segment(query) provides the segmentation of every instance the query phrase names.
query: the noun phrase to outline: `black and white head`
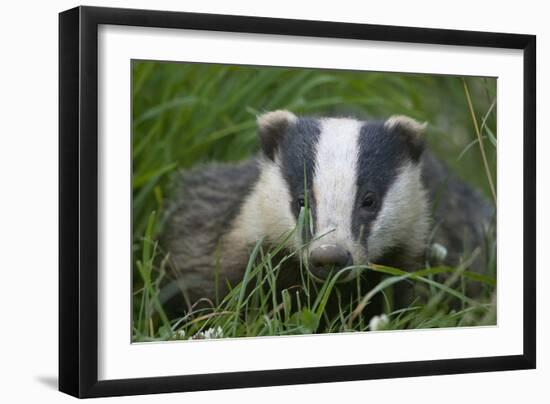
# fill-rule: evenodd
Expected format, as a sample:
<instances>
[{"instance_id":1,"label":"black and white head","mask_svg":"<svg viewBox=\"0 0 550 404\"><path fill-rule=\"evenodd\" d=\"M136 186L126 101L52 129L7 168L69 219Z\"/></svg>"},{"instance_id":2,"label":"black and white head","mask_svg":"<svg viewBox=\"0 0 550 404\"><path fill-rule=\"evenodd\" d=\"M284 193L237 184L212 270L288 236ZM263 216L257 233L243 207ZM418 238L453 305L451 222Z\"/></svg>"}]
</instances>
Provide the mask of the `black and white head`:
<instances>
[{"instance_id":1,"label":"black and white head","mask_svg":"<svg viewBox=\"0 0 550 404\"><path fill-rule=\"evenodd\" d=\"M405 249L411 254L422 254L429 229L427 196L421 182L421 165L424 143L421 134L425 126L406 116L394 116L385 121L362 121L346 118L303 118L285 110L266 113L258 117L259 138L263 154L261 176L257 187L268 234L279 234L295 227L306 198L310 209L313 235L306 241L303 234L297 235L296 248L301 248L309 264L310 273L323 280L331 270L378 261L393 249ZM353 279L355 272L350 271L345 280Z\"/></svg>"}]
</instances>

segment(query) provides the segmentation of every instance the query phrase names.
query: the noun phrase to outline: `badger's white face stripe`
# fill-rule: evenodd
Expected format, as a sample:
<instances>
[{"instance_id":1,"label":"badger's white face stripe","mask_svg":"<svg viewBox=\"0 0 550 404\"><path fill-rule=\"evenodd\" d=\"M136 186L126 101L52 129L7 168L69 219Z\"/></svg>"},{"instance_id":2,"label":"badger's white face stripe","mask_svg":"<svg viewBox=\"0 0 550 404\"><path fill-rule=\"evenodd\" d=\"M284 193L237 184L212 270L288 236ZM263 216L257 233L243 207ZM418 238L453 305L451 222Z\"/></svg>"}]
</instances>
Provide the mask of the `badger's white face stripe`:
<instances>
[{"instance_id":1,"label":"badger's white face stripe","mask_svg":"<svg viewBox=\"0 0 550 404\"><path fill-rule=\"evenodd\" d=\"M321 119L320 124L320 133L316 149L316 158L313 182L313 192L315 196L316 230L315 238L325 234L326 235L312 242L310 248L329 243L337 243L355 255L354 240L352 233L352 218L357 190L357 166L359 146L359 139L362 123L351 119L334 118L336 119ZM361 257L353 256L355 263Z\"/></svg>"},{"instance_id":2,"label":"badger's white face stripe","mask_svg":"<svg viewBox=\"0 0 550 404\"><path fill-rule=\"evenodd\" d=\"M296 225L296 221L290 209L291 197L278 165L266 162L260 164L261 174L253 190L244 203L240 213L236 218L232 230L226 237L232 241L228 244L235 241L245 244L255 243L264 237L271 242L280 242L281 237L289 233Z\"/></svg>"},{"instance_id":3,"label":"badger's white face stripe","mask_svg":"<svg viewBox=\"0 0 550 404\"><path fill-rule=\"evenodd\" d=\"M429 214L426 199L426 192L422 185L421 178L421 166L409 163L401 168L400 172L386 193L381 210L371 227L367 245L368 256L369 260L374 261L382 256L388 246L406 245L410 253L417 254L424 252L426 238L429 231Z\"/></svg>"}]
</instances>

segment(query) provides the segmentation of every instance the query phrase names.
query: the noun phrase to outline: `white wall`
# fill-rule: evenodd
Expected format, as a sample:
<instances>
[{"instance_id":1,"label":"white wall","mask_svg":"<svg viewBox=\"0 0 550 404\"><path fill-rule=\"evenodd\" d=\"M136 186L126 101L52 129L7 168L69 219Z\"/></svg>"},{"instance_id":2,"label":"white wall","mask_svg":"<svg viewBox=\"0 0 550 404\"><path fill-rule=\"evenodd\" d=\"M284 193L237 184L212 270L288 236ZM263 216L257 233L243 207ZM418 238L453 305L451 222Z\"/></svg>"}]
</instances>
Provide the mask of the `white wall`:
<instances>
[{"instance_id":1,"label":"white wall","mask_svg":"<svg viewBox=\"0 0 550 404\"><path fill-rule=\"evenodd\" d=\"M45 2L31 1L11 2L2 4L0 79L0 171L2 188L0 194L0 268L2 272L0 296L0 359L1 381L0 396L3 402L27 402L34 399L43 402L66 402L70 398L56 391L57 357L57 12L79 4L72 1ZM237 400L271 402L307 400L318 402L333 402L344 399L418 403L446 403L520 401L545 402L550 396L545 384L550 380L550 327L546 311L550 306L550 276L544 268L550 254L550 234L542 228L549 226L549 215L541 207L550 205L550 190L544 175L550 168L550 160L540 155L550 144L547 134L550 128L543 112L550 110L549 77L541 72L550 71L550 30L543 2L530 0L510 3L495 1L423 1L365 2L341 0L337 2L260 1L246 0L189 2L160 0L152 1L89 1L92 5L254 15L412 26L528 33L538 36L538 177L538 285L538 370L328 384L162 395L111 399L110 402L233 402Z\"/></svg>"}]
</instances>

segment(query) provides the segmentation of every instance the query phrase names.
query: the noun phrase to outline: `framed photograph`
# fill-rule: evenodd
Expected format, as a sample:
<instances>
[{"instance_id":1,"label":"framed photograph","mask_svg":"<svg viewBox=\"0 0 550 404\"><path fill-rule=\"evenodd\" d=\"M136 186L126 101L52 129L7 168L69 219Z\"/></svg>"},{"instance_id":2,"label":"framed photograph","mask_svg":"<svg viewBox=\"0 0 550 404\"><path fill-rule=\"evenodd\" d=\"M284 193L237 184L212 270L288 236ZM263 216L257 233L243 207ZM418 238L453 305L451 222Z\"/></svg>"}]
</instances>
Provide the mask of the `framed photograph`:
<instances>
[{"instance_id":1,"label":"framed photograph","mask_svg":"<svg viewBox=\"0 0 550 404\"><path fill-rule=\"evenodd\" d=\"M80 7L59 14L60 146L59 389L77 398L479 372L534 368L536 361L535 323L535 36L526 35L158 11Z\"/></svg>"}]
</instances>

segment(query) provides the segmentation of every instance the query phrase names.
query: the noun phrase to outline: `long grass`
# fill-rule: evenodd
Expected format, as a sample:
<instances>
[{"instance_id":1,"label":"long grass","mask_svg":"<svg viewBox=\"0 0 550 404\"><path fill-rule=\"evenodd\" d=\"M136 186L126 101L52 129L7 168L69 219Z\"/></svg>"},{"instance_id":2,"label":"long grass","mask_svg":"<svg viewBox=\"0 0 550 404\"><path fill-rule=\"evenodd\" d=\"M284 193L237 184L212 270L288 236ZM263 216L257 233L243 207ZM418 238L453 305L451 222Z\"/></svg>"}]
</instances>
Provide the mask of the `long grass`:
<instances>
[{"instance_id":1,"label":"long grass","mask_svg":"<svg viewBox=\"0 0 550 404\"><path fill-rule=\"evenodd\" d=\"M289 234L270 250L258 243L244 272L243 280L225 296L216 296L215 302L203 302L183 318L169 319L165 313L159 298L160 285L171 270L168 257L157 240L163 226L165 200L169 197L168 181L173 171L209 161L240 161L257 152L255 117L259 112L284 108L299 114L352 115L364 118L383 118L393 114L405 114L429 123L426 138L431 147L456 172L490 198L496 170L496 79L256 67L135 61L132 68L133 114L133 285L134 295L133 340L138 341L361 331L372 329L398 329L495 324L496 242L488 235L489 254L485 258L487 270L483 276L468 271L469 256L459 268L434 267L408 274L397 268L376 266L347 268L320 284L312 280L302 264L302 282L277 294L274 286L281 268L279 255L293 234ZM394 309L392 302L393 287L401 282L413 283L420 290L419 299L406 308ZM350 270L358 271L357 298L352 301L341 301L336 280ZM362 317L362 311L376 296L385 300L384 311L375 321ZM468 281L479 282L484 293L476 300L466 297L464 284ZM383 275L381 282L361 291L360 277L368 283L372 271ZM325 307L329 298L340 300L338 313L327 313ZM306 215L298 222L298 227L307 225ZM439 274L450 274L440 282Z\"/></svg>"}]
</instances>

